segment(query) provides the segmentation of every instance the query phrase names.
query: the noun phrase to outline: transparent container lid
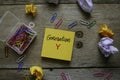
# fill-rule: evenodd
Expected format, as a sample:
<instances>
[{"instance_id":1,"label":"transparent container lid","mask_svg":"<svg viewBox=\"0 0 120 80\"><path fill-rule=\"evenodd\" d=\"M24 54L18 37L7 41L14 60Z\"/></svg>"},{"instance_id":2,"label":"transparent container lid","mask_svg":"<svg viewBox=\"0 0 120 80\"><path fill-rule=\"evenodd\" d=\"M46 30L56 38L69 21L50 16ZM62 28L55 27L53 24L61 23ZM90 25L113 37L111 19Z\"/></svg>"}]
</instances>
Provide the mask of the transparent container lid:
<instances>
[{"instance_id":1,"label":"transparent container lid","mask_svg":"<svg viewBox=\"0 0 120 80\"><path fill-rule=\"evenodd\" d=\"M4 50L4 47L7 46L11 47L11 48L19 54L22 54L28 47L36 36L37 35L35 31L31 28L23 23L24 22L20 22L20 21L14 14L9 11L7 11L0 20L0 49L1 47L0 52L4 52L1 50Z\"/></svg>"},{"instance_id":2,"label":"transparent container lid","mask_svg":"<svg viewBox=\"0 0 120 80\"><path fill-rule=\"evenodd\" d=\"M18 27L17 25L20 21L14 14L9 11L5 12L5 13L0 20L0 42L1 42L5 43L8 38Z\"/></svg>"}]
</instances>

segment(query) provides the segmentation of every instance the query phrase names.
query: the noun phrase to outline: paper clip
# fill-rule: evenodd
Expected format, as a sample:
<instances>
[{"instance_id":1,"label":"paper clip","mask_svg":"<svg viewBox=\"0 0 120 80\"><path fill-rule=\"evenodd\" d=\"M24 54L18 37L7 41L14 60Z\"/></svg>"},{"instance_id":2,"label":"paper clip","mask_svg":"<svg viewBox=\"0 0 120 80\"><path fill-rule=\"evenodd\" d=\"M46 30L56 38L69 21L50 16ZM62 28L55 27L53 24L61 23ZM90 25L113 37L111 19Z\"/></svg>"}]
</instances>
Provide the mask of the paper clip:
<instances>
[{"instance_id":1,"label":"paper clip","mask_svg":"<svg viewBox=\"0 0 120 80\"><path fill-rule=\"evenodd\" d=\"M90 24L89 22L88 29L89 29L95 25L96 23L95 19L94 22L93 20Z\"/></svg>"},{"instance_id":2,"label":"paper clip","mask_svg":"<svg viewBox=\"0 0 120 80\"><path fill-rule=\"evenodd\" d=\"M63 20L61 19L55 24L55 28L57 28L62 24Z\"/></svg>"},{"instance_id":3,"label":"paper clip","mask_svg":"<svg viewBox=\"0 0 120 80\"><path fill-rule=\"evenodd\" d=\"M64 72L63 73L62 71L61 76L63 80L67 80L67 78Z\"/></svg>"},{"instance_id":4,"label":"paper clip","mask_svg":"<svg viewBox=\"0 0 120 80\"><path fill-rule=\"evenodd\" d=\"M57 13L54 13L50 19L50 21L52 24L55 20L57 16Z\"/></svg>"},{"instance_id":5,"label":"paper clip","mask_svg":"<svg viewBox=\"0 0 120 80\"><path fill-rule=\"evenodd\" d=\"M89 22L83 20L79 20L79 23L83 25L88 26L89 24Z\"/></svg>"},{"instance_id":6,"label":"paper clip","mask_svg":"<svg viewBox=\"0 0 120 80\"><path fill-rule=\"evenodd\" d=\"M63 80L71 80L71 78L69 74L70 73L66 73L62 72L61 75Z\"/></svg>"},{"instance_id":7,"label":"paper clip","mask_svg":"<svg viewBox=\"0 0 120 80\"><path fill-rule=\"evenodd\" d=\"M104 75L104 73L102 72L97 72L92 75L95 77L103 77Z\"/></svg>"},{"instance_id":8,"label":"paper clip","mask_svg":"<svg viewBox=\"0 0 120 80\"><path fill-rule=\"evenodd\" d=\"M27 56L25 55L21 56L16 60L17 63L21 63L19 62L23 61L23 59Z\"/></svg>"},{"instance_id":9,"label":"paper clip","mask_svg":"<svg viewBox=\"0 0 120 80\"><path fill-rule=\"evenodd\" d=\"M71 80L71 78L69 74L70 73L66 73L67 80Z\"/></svg>"},{"instance_id":10,"label":"paper clip","mask_svg":"<svg viewBox=\"0 0 120 80\"><path fill-rule=\"evenodd\" d=\"M105 78L104 80L110 80L110 79L112 76L112 72L109 72Z\"/></svg>"},{"instance_id":11,"label":"paper clip","mask_svg":"<svg viewBox=\"0 0 120 80\"><path fill-rule=\"evenodd\" d=\"M70 29L77 25L79 23L76 21L74 21L72 22L68 25L69 30Z\"/></svg>"},{"instance_id":12,"label":"paper clip","mask_svg":"<svg viewBox=\"0 0 120 80\"><path fill-rule=\"evenodd\" d=\"M22 68L24 64L22 61L19 63L18 64L18 69L19 71L23 69Z\"/></svg>"}]
</instances>

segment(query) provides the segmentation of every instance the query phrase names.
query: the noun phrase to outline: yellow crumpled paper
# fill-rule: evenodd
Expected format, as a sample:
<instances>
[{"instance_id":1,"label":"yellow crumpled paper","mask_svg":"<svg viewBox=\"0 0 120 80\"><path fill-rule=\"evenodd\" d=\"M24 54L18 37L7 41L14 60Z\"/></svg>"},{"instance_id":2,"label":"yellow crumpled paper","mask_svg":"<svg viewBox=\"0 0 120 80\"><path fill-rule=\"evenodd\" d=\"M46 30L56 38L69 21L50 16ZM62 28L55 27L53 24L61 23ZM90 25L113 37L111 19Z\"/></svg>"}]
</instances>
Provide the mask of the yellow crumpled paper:
<instances>
[{"instance_id":1,"label":"yellow crumpled paper","mask_svg":"<svg viewBox=\"0 0 120 80\"><path fill-rule=\"evenodd\" d=\"M113 34L112 30L110 30L106 24L102 24L100 29L99 30L99 34L100 34L105 37L111 37L109 38L113 37L114 33Z\"/></svg>"},{"instance_id":2,"label":"yellow crumpled paper","mask_svg":"<svg viewBox=\"0 0 120 80\"><path fill-rule=\"evenodd\" d=\"M37 66L32 66L31 68L30 66L30 71L31 75L32 75L36 76L36 80L41 80L43 76L43 72L41 67Z\"/></svg>"},{"instance_id":3,"label":"yellow crumpled paper","mask_svg":"<svg viewBox=\"0 0 120 80\"><path fill-rule=\"evenodd\" d=\"M28 4L27 6L26 4L25 10L26 14L33 14L31 15L35 16L37 12L37 9L34 4Z\"/></svg>"}]
</instances>

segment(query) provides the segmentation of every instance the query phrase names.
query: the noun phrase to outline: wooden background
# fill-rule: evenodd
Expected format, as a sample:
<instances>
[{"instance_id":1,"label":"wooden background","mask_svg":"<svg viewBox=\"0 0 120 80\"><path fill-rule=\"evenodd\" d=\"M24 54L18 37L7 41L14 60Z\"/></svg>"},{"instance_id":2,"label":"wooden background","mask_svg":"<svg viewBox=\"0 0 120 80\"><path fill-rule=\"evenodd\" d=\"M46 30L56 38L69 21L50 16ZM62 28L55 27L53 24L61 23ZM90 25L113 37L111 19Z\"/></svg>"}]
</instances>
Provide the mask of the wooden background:
<instances>
[{"instance_id":1,"label":"wooden background","mask_svg":"<svg viewBox=\"0 0 120 80\"><path fill-rule=\"evenodd\" d=\"M37 37L36 38L30 46L25 52L26 56L24 60L24 63L23 70L19 72L17 70L18 63L17 65L16 61L19 56L14 51L9 48L9 53L8 58L5 58L4 53L5 52L0 51L0 80L24 80L24 75L26 74L30 74L29 71L29 67L36 65L41 66L43 69L45 75L43 79L44 80L62 80L61 75L60 77L61 72L66 72L70 74L72 80L102 80L106 77L94 77L92 74L96 72L103 72L106 74L109 72L113 72L113 76L110 80L119 80L120 78L120 60L119 62L120 57L120 53L113 55L108 58L104 58L104 56L100 53L98 49L97 44L100 38L98 34L98 31L100 27L100 24L106 23L113 31L115 33L114 38L114 46L116 46L119 50L120 48L120 4L120 0L103 0L105 1L99 0L93 0L94 4L94 8L92 12L90 17L83 12L78 5L77 6L76 0L60 0L60 4L58 6L54 6L48 5L45 0L0 0L0 18L3 16L6 11L10 11L17 16L20 20L26 24L27 24L31 21L35 23L36 27L34 27L34 29L37 33ZM45 59L40 57L45 27L49 27L54 28L56 21L60 19L60 18L64 19L62 25L58 28L61 29L71 31L83 31L84 35L83 34L83 38L79 38L75 37L75 41L73 42L79 41L83 42L83 47L79 49L76 48L74 43L73 50L72 61L70 62L63 61L51 59ZM96 20L97 22L95 26L90 29L87 29L87 27L79 24L73 28L69 30L67 27L68 23L75 20L79 20L82 19L89 21ZM35 17L27 16L25 13L25 4L30 3L32 2L35 3L37 7L37 16ZM50 23L49 19L50 19L51 15L56 12L58 15L57 19L54 23ZM8 23L10 22L6 22L6 24Z\"/></svg>"}]
</instances>

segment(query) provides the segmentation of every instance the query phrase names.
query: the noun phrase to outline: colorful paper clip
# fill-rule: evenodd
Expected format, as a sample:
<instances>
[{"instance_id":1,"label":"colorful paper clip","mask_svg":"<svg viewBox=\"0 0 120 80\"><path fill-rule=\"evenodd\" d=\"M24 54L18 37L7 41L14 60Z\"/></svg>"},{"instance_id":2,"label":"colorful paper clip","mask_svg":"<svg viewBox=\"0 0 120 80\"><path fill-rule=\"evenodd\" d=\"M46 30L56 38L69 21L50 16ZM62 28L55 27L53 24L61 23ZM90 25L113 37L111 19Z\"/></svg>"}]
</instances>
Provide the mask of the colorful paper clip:
<instances>
[{"instance_id":1,"label":"colorful paper clip","mask_svg":"<svg viewBox=\"0 0 120 80\"><path fill-rule=\"evenodd\" d=\"M17 63L21 63L19 62L23 61L23 59L27 56L25 55L21 56L16 60Z\"/></svg>"},{"instance_id":2,"label":"colorful paper clip","mask_svg":"<svg viewBox=\"0 0 120 80\"><path fill-rule=\"evenodd\" d=\"M55 24L55 28L57 28L62 24L63 20L61 19Z\"/></svg>"},{"instance_id":3,"label":"colorful paper clip","mask_svg":"<svg viewBox=\"0 0 120 80\"><path fill-rule=\"evenodd\" d=\"M69 74L70 73L66 73L62 72L61 75L62 79L65 80L71 80L71 78Z\"/></svg>"},{"instance_id":4,"label":"colorful paper clip","mask_svg":"<svg viewBox=\"0 0 120 80\"><path fill-rule=\"evenodd\" d=\"M24 64L22 61L19 63L18 64L18 71L22 70L22 68Z\"/></svg>"},{"instance_id":5,"label":"colorful paper clip","mask_svg":"<svg viewBox=\"0 0 120 80\"><path fill-rule=\"evenodd\" d=\"M104 80L110 80L113 74L111 73L113 72L109 72L105 78Z\"/></svg>"},{"instance_id":6,"label":"colorful paper clip","mask_svg":"<svg viewBox=\"0 0 120 80\"><path fill-rule=\"evenodd\" d=\"M67 78L65 74L65 72L64 74L62 71L61 76L63 80L67 80Z\"/></svg>"},{"instance_id":7,"label":"colorful paper clip","mask_svg":"<svg viewBox=\"0 0 120 80\"><path fill-rule=\"evenodd\" d=\"M89 28L87 29L89 29L95 25L96 23L95 19L94 21L90 22L92 23L89 23L87 27Z\"/></svg>"},{"instance_id":8,"label":"colorful paper clip","mask_svg":"<svg viewBox=\"0 0 120 80\"><path fill-rule=\"evenodd\" d=\"M104 73L102 72L97 72L92 75L95 77L103 77L104 75Z\"/></svg>"},{"instance_id":9,"label":"colorful paper clip","mask_svg":"<svg viewBox=\"0 0 120 80\"><path fill-rule=\"evenodd\" d=\"M74 21L69 24L68 25L68 29L70 29L77 25L79 23L76 21Z\"/></svg>"},{"instance_id":10,"label":"colorful paper clip","mask_svg":"<svg viewBox=\"0 0 120 80\"><path fill-rule=\"evenodd\" d=\"M66 73L67 80L71 80L70 74L68 73Z\"/></svg>"},{"instance_id":11,"label":"colorful paper clip","mask_svg":"<svg viewBox=\"0 0 120 80\"><path fill-rule=\"evenodd\" d=\"M79 20L79 23L83 25L88 26L89 24L90 23L84 20Z\"/></svg>"},{"instance_id":12,"label":"colorful paper clip","mask_svg":"<svg viewBox=\"0 0 120 80\"><path fill-rule=\"evenodd\" d=\"M52 24L55 20L57 16L57 13L55 13L51 16L50 21Z\"/></svg>"}]
</instances>

